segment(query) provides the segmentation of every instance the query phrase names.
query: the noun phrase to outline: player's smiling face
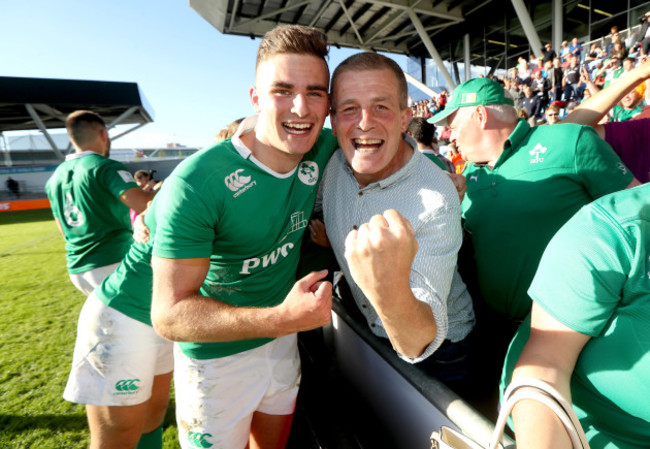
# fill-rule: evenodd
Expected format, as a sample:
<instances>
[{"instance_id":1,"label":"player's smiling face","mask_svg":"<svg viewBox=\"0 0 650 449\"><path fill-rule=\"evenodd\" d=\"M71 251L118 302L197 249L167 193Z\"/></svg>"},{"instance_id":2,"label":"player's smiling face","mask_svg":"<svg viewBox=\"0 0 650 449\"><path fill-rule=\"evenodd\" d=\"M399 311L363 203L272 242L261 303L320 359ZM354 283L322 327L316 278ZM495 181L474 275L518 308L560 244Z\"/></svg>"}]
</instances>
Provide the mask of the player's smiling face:
<instances>
[{"instance_id":1,"label":"player's smiling face","mask_svg":"<svg viewBox=\"0 0 650 449\"><path fill-rule=\"evenodd\" d=\"M254 108L259 114L256 130L256 138L260 142L278 158L286 158L298 160L313 147L320 133L329 109L328 87L329 83L329 74L325 60L312 55L290 54L277 54L259 64L256 74L256 86L251 89L251 98Z\"/></svg>"},{"instance_id":2,"label":"player's smiling face","mask_svg":"<svg viewBox=\"0 0 650 449\"><path fill-rule=\"evenodd\" d=\"M399 85L395 75L389 68L380 70L344 71L337 77L332 96L334 104L331 119L338 142L361 187L385 178L397 171L407 162L412 153L411 148L402 138L402 133L406 131L411 117L411 111L409 107L401 108L399 98Z\"/></svg>"}]
</instances>

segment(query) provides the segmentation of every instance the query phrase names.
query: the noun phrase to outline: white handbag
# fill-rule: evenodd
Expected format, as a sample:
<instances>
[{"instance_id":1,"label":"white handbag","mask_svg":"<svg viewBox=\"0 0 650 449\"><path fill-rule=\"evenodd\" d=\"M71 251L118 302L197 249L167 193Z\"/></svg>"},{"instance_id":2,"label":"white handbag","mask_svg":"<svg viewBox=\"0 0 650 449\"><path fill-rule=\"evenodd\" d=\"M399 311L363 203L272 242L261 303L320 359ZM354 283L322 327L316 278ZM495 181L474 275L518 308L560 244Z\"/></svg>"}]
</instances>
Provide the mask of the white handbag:
<instances>
[{"instance_id":1,"label":"white handbag","mask_svg":"<svg viewBox=\"0 0 650 449\"><path fill-rule=\"evenodd\" d=\"M529 399L537 401L547 406L559 418L571 440L574 449L589 449L589 444L578 419L570 404L563 398L561 394L547 383L537 379L529 378L519 378L512 382L505 391L503 398L503 403L491 438L488 444L476 442L462 433L447 426L442 426L439 432L434 432L431 436L432 449L503 449L503 434L508 418L514 407L520 400Z\"/></svg>"}]
</instances>

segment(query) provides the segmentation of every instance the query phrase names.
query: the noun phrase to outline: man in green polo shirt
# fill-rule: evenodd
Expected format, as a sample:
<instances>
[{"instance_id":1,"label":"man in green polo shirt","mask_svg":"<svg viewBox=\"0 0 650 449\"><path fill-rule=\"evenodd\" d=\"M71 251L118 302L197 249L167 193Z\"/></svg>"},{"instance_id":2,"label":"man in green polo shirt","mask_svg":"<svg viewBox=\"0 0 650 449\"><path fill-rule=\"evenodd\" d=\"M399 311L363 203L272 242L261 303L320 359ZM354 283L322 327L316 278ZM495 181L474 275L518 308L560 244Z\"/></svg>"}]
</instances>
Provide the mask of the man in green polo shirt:
<instances>
[{"instance_id":1,"label":"man in green polo shirt","mask_svg":"<svg viewBox=\"0 0 650 449\"><path fill-rule=\"evenodd\" d=\"M67 264L71 282L87 296L118 266L132 243L129 207L139 213L145 209L147 203L155 194L140 189L124 165L109 158L110 140L103 118L92 111L80 110L70 114L65 122L70 140L77 152L67 156L65 161L57 168L46 184L45 189L50 201L55 221L66 242Z\"/></svg>"},{"instance_id":2,"label":"man in green polo shirt","mask_svg":"<svg viewBox=\"0 0 650 449\"><path fill-rule=\"evenodd\" d=\"M591 127L567 124L531 128L526 122L517 118L512 99L507 97L502 87L492 79L480 78L467 81L456 88L445 110L430 119L434 123L447 123L452 131L451 139L467 162L464 173L467 183L467 192L462 205L464 226L473 243L477 282L480 294L489 307L484 311L477 310L477 324L480 330L480 312L487 316L482 321L486 335L503 334L494 342L504 350L519 323L530 311L531 301L527 291L546 245L561 226L584 205L606 194L639 184L607 143L600 138Z\"/></svg>"},{"instance_id":3,"label":"man in green polo shirt","mask_svg":"<svg viewBox=\"0 0 650 449\"><path fill-rule=\"evenodd\" d=\"M650 246L650 184L611 194L584 207L559 230L547 247L529 291L534 301L530 318L523 323L509 349L502 380L502 389L509 384L510 376L539 378L551 384L571 400L592 448L625 449L647 448L650 440L650 348L650 278L648 265ZM548 409L523 402L515 408L513 415L518 445L529 448L544 447L571 447L566 435L556 419L547 419Z\"/></svg>"}]
</instances>

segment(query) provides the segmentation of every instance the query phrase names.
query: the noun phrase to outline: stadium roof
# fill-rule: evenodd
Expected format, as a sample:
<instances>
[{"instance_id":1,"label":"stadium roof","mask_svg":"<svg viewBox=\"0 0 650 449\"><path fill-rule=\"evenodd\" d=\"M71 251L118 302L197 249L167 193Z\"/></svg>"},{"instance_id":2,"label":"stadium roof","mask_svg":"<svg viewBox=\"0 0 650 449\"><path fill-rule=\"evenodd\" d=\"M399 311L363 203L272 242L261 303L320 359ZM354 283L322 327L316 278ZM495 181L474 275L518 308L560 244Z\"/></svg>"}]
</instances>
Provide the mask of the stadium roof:
<instances>
[{"instance_id":1,"label":"stadium roof","mask_svg":"<svg viewBox=\"0 0 650 449\"><path fill-rule=\"evenodd\" d=\"M63 128L67 114L79 109L89 109L102 115L108 125L127 124L143 125L153 121L153 113L139 89L137 83L54 79L7 77L0 77L0 131L29 130L40 129L39 122L46 128ZM36 118L31 110L36 111Z\"/></svg>"},{"instance_id":2,"label":"stadium roof","mask_svg":"<svg viewBox=\"0 0 650 449\"><path fill-rule=\"evenodd\" d=\"M57 158L64 159L63 153L49 133L48 129L65 127L65 120L68 114L78 109L87 109L98 113L106 120L108 130L117 125L133 125L131 128L112 138L114 140L153 121L153 112L139 89L137 83L14 77L0 77L0 133L8 131L40 130L48 141ZM65 151L71 150L69 145Z\"/></svg>"},{"instance_id":3,"label":"stadium roof","mask_svg":"<svg viewBox=\"0 0 650 449\"><path fill-rule=\"evenodd\" d=\"M514 0L189 0L190 6L222 33L258 37L278 24L297 24L313 26L324 31L333 45L421 57L431 57L418 29L419 25L432 41L442 60L455 61L463 59L464 34L469 34L472 63L481 65L500 64L501 69L515 65L517 56L529 54L529 42L513 6ZM607 34L612 24L624 29L633 24L626 13L631 8L650 5L647 1L631 0L622 3L609 0L555 0L564 8L559 15L562 29L562 39L591 39ZM528 0L519 2L527 11L541 42L551 42L553 35L553 2L549 0L533 1Z\"/></svg>"}]
</instances>

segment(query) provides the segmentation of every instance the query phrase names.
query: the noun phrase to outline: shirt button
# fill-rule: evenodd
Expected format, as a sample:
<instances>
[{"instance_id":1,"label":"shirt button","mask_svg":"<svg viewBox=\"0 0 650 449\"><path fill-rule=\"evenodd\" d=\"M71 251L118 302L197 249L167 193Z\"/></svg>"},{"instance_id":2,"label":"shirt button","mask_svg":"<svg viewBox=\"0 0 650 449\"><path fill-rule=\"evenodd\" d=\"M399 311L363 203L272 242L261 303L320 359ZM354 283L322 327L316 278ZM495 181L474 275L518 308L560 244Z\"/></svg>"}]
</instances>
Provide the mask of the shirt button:
<instances>
[{"instance_id":1,"label":"shirt button","mask_svg":"<svg viewBox=\"0 0 650 449\"><path fill-rule=\"evenodd\" d=\"M496 186L496 182L494 182L493 181L492 186Z\"/></svg>"},{"instance_id":2,"label":"shirt button","mask_svg":"<svg viewBox=\"0 0 650 449\"><path fill-rule=\"evenodd\" d=\"M377 324L373 323L370 325L372 328L376 327L376 325Z\"/></svg>"},{"instance_id":3,"label":"shirt button","mask_svg":"<svg viewBox=\"0 0 650 449\"><path fill-rule=\"evenodd\" d=\"M366 304L362 304L362 308L367 308L367 305Z\"/></svg>"},{"instance_id":4,"label":"shirt button","mask_svg":"<svg viewBox=\"0 0 650 449\"><path fill-rule=\"evenodd\" d=\"M353 229L356 230L358 230L358 226L357 225L353 225Z\"/></svg>"},{"instance_id":5,"label":"shirt button","mask_svg":"<svg viewBox=\"0 0 650 449\"><path fill-rule=\"evenodd\" d=\"M358 196L362 196L363 194L362 190L361 192L360 190L358 193Z\"/></svg>"}]
</instances>

